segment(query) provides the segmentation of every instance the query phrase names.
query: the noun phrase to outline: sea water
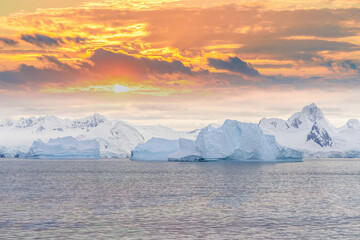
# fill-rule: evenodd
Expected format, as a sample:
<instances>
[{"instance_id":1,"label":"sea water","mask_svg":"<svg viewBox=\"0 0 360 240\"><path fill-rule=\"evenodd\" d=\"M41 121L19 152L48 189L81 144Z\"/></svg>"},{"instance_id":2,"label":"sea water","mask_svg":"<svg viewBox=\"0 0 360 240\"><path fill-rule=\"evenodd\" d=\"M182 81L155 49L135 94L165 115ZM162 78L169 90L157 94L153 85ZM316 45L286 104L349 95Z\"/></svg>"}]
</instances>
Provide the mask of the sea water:
<instances>
[{"instance_id":1,"label":"sea water","mask_svg":"<svg viewBox=\"0 0 360 240\"><path fill-rule=\"evenodd\" d=\"M183 163L175 162L134 162L126 160L17 160L4 159L0 161L0 239L360 239L360 160L330 159L306 160L294 163L258 163L220 162Z\"/></svg>"}]
</instances>

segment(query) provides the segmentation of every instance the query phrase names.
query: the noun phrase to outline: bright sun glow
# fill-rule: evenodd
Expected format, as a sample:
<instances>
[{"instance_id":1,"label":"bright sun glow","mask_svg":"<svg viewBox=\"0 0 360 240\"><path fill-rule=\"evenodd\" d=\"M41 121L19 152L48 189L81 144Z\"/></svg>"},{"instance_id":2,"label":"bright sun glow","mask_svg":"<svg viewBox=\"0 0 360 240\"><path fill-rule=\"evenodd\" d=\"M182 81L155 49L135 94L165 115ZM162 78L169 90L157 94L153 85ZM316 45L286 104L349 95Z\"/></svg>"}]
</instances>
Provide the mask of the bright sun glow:
<instances>
[{"instance_id":1,"label":"bright sun glow","mask_svg":"<svg viewBox=\"0 0 360 240\"><path fill-rule=\"evenodd\" d=\"M117 84L116 84L113 89L115 93L126 92L130 91L129 90L129 89L128 87Z\"/></svg>"}]
</instances>

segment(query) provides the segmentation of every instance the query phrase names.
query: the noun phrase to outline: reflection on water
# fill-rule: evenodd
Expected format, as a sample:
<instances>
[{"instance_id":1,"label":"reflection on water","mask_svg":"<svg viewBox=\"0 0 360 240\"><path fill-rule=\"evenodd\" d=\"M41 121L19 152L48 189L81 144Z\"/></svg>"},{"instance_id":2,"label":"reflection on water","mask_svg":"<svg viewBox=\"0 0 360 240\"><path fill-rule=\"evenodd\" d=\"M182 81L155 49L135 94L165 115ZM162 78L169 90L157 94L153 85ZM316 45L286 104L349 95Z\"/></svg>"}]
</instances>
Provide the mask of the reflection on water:
<instances>
[{"instance_id":1,"label":"reflection on water","mask_svg":"<svg viewBox=\"0 0 360 240\"><path fill-rule=\"evenodd\" d=\"M96 239L114 239L118 238L139 239L194 239L198 238L217 239L237 239L241 238L262 239L280 238L287 239L324 239L328 238L349 239L359 239L360 232L360 160L307 160L303 162L274 164L223 162L195 163L157 162L133 162L126 160L73 161L59 160L0 160L0 239L47 239L51 238Z\"/></svg>"}]
</instances>

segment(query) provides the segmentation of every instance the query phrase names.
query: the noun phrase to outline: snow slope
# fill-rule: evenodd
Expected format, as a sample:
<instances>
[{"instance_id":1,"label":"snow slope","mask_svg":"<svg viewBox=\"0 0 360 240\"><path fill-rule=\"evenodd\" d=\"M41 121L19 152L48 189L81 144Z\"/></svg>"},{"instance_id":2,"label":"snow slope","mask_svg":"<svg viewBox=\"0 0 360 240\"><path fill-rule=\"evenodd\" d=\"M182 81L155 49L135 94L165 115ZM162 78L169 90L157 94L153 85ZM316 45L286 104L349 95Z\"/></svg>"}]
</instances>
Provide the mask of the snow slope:
<instances>
[{"instance_id":1,"label":"snow slope","mask_svg":"<svg viewBox=\"0 0 360 240\"><path fill-rule=\"evenodd\" d=\"M134 126L144 137L145 141L146 141L154 137L157 138L161 138L171 140L176 140L180 138L183 138L195 140L197 136L202 129L194 129L196 130L185 132L187 131L177 131L167 127L160 125L151 125L147 126ZM205 127L211 127L215 128L220 126L216 124L211 124Z\"/></svg>"},{"instance_id":2,"label":"snow slope","mask_svg":"<svg viewBox=\"0 0 360 240\"><path fill-rule=\"evenodd\" d=\"M345 126L337 128L330 124L321 110L313 103L303 108L301 112L296 113L290 117L287 121L281 119L273 118L268 119L264 118L260 120L259 125L266 134L274 135L276 139L281 145L298 149L304 152L306 157L349 157L360 156L360 123L357 119L352 119L347 122Z\"/></svg>"},{"instance_id":3,"label":"snow slope","mask_svg":"<svg viewBox=\"0 0 360 240\"><path fill-rule=\"evenodd\" d=\"M37 118L22 118L17 121L7 120L0 121L0 153L7 157L22 157L26 154L34 140L39 139L43 141L48 141L49 139L70 136L80 140L91 140L96 139L100 145L100 152L101 158L112 157L128 157L131 151L134 147L145 140L140 132L130 125L120 121L110 121L100 114L95 114L85 118L72 120L68 119L61 119L54 116L49 116Z\"/></svg>"}]
</instances>

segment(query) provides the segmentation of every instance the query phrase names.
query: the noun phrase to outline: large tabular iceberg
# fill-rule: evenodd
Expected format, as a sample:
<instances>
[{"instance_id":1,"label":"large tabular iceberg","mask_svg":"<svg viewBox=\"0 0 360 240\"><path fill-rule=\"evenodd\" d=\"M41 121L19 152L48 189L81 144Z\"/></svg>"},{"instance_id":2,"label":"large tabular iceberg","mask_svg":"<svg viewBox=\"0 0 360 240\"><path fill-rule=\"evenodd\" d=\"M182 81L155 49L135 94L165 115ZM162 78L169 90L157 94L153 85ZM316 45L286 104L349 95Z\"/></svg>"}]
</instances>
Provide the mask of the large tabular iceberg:
<instances>
[{"instance_id":1,"label":"large tabular iceberg","mask_svg":"<svg viewBox=\"0 0 360 240\"><path fill-rule=\"evenodd\" d=\"M178 141L161 139L152 139L145 143L137 146L132 152L131 160L154 160L187 161L214 160L261 161L268 161L287 160L294 159L298 160L302 158L302 153L294 149L283 147L277 143L274 136L270 135L265 135L258 124L244 123L233 120L226 120L224 124L218 128L205 128L200 132L195 141L184 139L179 139Z\"/></svg>"},{"instance_id":2,"label":"large tabular iceberg","mask_svg":"<svg viewBox=\"0 0 360 240\"><path fill-rule=\"evenodd\" d=\"M188 139L180 138L179 141L179 149L178 149L174 152L168 155L168 160L171 161L198 161L202 160L202 158L200 154L197 150L195 145L195 141L193 141Z\"/></svg>"},{"instance_id":3,"label":"large tabular iceberg","mask_svg":"<svg viewBox=\"0 0 360 240\"><path fill-rule=\"evenodd\" d=\"M132 160L157 161L167 161L168 159L168 155L178 150L179 148L179 141L177 140L170 140L159 138L152 138L145 143L139 144L135 149L131 151L131 155L130 159Z\"/></svg>"},{"instance_id":4,"label":"large tabular iceberg","mask_svg":"<svg viewBox=\"0 0 360 240\"><path fill-rule=\"evenodd\" d=\"M95 140L91 140L79 141L72 137L65 137L63 138L51 139L46 143L40 140L34 141L31 147L26 155L26 158L43 159L96 159L100 158L100 147L99 143Z\"/></svg>"}]
</instances>

